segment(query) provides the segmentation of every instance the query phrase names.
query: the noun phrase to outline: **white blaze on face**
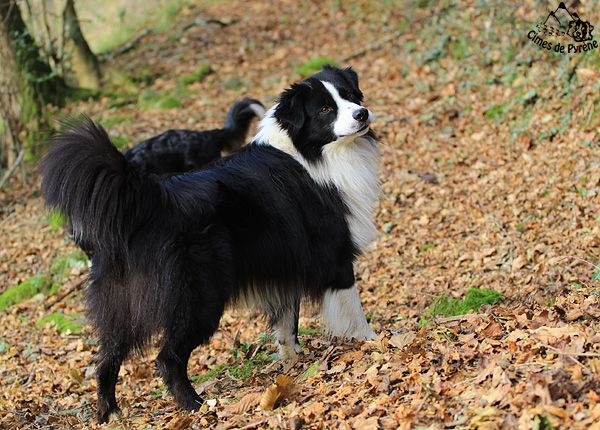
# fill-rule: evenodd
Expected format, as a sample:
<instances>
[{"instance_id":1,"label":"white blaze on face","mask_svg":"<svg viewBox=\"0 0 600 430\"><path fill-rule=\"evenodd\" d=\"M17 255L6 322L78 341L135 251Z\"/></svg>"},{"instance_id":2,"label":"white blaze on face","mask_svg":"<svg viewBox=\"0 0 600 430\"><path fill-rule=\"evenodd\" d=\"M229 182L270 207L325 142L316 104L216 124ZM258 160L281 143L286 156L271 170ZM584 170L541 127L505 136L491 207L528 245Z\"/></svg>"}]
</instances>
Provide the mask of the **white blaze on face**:
<instances>
[{"instance_id":1,"label":"white blaze on face","mask_svg":"<svg viewBox=\"0 0 600 430\"><path fill-rule=\"evenodd\" d=\"M362 130L366 123L358 121L353 117L353 113L358 110L363 109L363 106L352 102L341 97L334 85L325 81L321 81L325 88L328 90L336 104L338 109L337 117L334 123L333 130L334 134L339 137L352 135L361 130L361 134L368 132L368 127ZM373 119L370 110L367 125Z\"/></svg>"}]
</instances>

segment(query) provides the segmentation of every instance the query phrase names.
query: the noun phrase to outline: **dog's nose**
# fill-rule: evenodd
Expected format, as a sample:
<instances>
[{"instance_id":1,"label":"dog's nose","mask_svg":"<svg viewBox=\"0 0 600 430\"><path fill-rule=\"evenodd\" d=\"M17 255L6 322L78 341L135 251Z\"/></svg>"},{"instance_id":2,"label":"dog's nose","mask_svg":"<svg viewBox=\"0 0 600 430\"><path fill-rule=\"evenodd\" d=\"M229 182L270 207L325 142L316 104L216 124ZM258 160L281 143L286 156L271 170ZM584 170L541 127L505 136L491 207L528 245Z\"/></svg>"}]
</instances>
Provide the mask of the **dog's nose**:
<instances>
[{"instance_id":1,"label":"dog's nose","mask_svg":"<svg viewBox=\"0 0 600 430\"><path fill-rule=\"evenodd\" d=\"M368 109L364 108L360 108L360 109L355 110L352 115L355 120L363 122L367 120L369 115L369 113Z\"/></svg>"}]
</instances>

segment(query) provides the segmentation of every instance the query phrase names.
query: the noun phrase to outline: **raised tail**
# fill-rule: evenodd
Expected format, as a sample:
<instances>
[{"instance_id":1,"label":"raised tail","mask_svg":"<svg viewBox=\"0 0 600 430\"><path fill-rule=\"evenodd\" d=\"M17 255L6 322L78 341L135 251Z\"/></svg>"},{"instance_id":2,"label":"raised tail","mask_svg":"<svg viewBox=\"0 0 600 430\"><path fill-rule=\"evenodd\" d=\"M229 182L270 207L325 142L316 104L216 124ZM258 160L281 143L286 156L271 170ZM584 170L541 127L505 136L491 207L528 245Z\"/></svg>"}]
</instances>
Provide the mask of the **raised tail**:
<instances>
[{"instance_id":1,"label":"raised tail","mask_svg":"<svg viewBox=\"0 0 600 430\"><path fill-rule=\"evenodd\" d=\"M223 128L231 132L231 137L230 142L224 142L224 149L230 151L234 151L240 148L245 141L252 120L255 116L261 120L265 113L265 107L260 101L250 98L243 98L233 104L227 113Z\"/></svg>"},{"instance_id":2,"label":"raised tail","mask_svg":"<svg viewBox=\"0 0 600 430\"><path fill-rule=\"evenodd\" d=\"M51 140L51 148L39 164L42 177L41 190L46 202L47 206L60 211L69 217L73 234L78 242L89 244L95 249L123 250L127 248L126 243L130 235L153 211L162 199L163 193L159 184L151 178L143 176L130 167L123 155L112 144L105 130L87 117L71 120L65 123L66 131L56 135Z\"/></svg>"}]
</instances>

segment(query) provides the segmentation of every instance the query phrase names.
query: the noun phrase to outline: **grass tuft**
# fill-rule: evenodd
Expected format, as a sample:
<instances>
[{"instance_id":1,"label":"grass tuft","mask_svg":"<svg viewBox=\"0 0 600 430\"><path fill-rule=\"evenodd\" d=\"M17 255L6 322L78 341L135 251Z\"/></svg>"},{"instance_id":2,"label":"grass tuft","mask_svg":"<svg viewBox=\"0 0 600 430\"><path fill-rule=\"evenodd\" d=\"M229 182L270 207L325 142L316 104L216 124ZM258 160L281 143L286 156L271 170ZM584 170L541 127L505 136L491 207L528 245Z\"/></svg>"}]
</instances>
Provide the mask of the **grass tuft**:
<instances>
[{"instance_id":1,"label":"grass tuft","mask_svg":"<svg viewBox=\"0 0 600 430\"><path fill-rule=\"evenodd\" d=\"M179 78L179 82L184 85L189 85L202 80L208 75L214 71L210 65L211 64L203 64L194 71L193 73L184 75Z\"/></svg>"},{"instance_id":2,"label":"grass tuft","mask_svg":"<svg viewBox=\"0 0 600 430\"><path fill-rule=\"evenodd\" d=\"M502 294L498 292L488 289L470 288L463 299L456 299L445 296L440 296L433 300L425 314L420 317L419 325L423 326L431 322L434 317L439 316L446 317L462 315L467 313L472 310L477 312L482 305L496 303L502 299Z\"/></svg>"},{"instance_id":3,"label":"grass tuft","mask_svg":"<svg viewBox=\"0 0 600 430\"><path fill-rule=\"evenodd\" d=\"M15 304L31 298L37 294L47 289L49 285L49 283L47 279L37 276L33 276L18 284L5 290L0 296L0 311L1 311Z\"/></svg>"},{"instance_id":4,"label":"grass tuft","mask_svg":"<svg viewBox=\"0 0 600 430\"><path fill-rule=\"evenodd\" d=\"M59 333L63 333L68 331L74 334L82 332L83 328L79 321L83 318L80 314L72 314L66 315L60 312L56 312L46 316L37 321L36 324L38 327L42 327L47 324L54 325Z\"/></svg>"},{"instance_id":5,"label":"grass tuft","mask_svg":"<svg viewBox=\"0 0 600 430\"><path fill-rule=\"evenodd\" d=\"M139 107L145 110L154 109L170 109L181 108L182 104L179 99L170 94L162 94L152 90L144 90L139 96L137 102Z\"/></svg>"},{"instance_id":6,"label":"grass tuft","mask_svg":"<svg viewBox=\"0 0 600 430\"><path fill-rule=\"evenodd\" d=\"M56 232L62 230L67 223L69 218L60 211L56 209L48 212L46 216L46 221L49 225L52 232Z\"/></svg>"},{"instance_id":7,"label":"grass tuft","mask_svg":"<svg viewBox=\"0 0 600 430\"><path fill-rule=\"evenodd\" d=\"M318 72L325 65L337 66L336 62L329 58L321 56L319 56L311 59L299 66L296 70L299 75L304 78Z\"/></svg>"}]
</instances>

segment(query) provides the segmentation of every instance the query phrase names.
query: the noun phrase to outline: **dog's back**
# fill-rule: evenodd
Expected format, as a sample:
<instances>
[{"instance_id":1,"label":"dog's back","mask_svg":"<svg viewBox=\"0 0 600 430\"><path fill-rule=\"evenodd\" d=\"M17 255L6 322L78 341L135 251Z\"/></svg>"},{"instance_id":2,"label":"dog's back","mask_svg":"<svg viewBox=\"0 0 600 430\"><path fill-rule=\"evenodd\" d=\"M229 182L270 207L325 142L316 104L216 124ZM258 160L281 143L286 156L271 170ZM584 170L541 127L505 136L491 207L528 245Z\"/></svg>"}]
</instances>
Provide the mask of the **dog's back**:
<instances>
[{"instance_id":1,"label":"dog's back","mask_svg":"<svg viewBox=\"0 0 600 430\"><path fill-rule=\"evenodd\" d=\"M234 103L228 112L222 128L200 131L177 129L169 130L145 140L123 153L130 164L140 171L160 175L171 175L199 169L220 158L222 154L227 154L239 149L245 141L253 117L261 117L264 113L264 107L257 99L245 98Z\"/></svg>"}]
</instances>

